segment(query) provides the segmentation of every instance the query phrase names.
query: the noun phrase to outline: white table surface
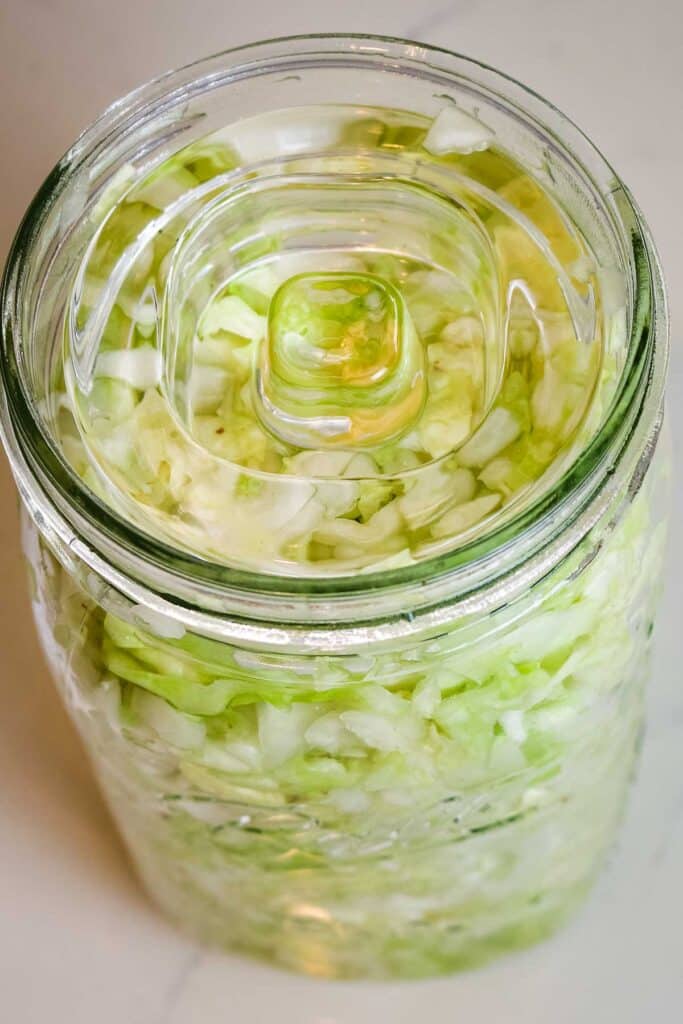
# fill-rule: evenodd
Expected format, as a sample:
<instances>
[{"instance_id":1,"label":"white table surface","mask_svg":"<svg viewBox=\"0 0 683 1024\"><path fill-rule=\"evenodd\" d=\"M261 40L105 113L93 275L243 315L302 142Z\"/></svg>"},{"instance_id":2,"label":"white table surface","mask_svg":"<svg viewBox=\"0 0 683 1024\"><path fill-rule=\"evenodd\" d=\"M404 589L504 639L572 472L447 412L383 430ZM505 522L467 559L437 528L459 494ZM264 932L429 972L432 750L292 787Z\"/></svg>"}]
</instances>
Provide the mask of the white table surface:
<instances>
[{"instance_id":1,"label":"white table surface","mask_svg":"<svg viewBox=\"0 0 683 1024\"><path fill-rule=\"evenodd\" d=\"M14 494L4 460L0 469L0 1019L7 1024L267 1024L444 1024L459 1021L537 1024L673 1023L683 1019L683 717L681 620L683 560L680 479L643 758L627 821L609 868L586 908L566 931L546 944L482 970L440 981L386 985L312 981L195 947L159 917L140 891L93 783L79 743L56 698L35 644L18 552ZM0 258L4 255L20 216L44 175L81 129L113 98L157 73L222 48L262 37L298 32L350 30L409 36L476 56L524 80L569 113L601 147L636 194L659 243L671 294L673 346L669 406L679 450L683 450L683 304L679 300L683 268L682 170L683 10L680 0L474 0L459 2L388 0L298 0L294 4L273 0L3 0L0 4Z\"/></svg>"}]
</instances>

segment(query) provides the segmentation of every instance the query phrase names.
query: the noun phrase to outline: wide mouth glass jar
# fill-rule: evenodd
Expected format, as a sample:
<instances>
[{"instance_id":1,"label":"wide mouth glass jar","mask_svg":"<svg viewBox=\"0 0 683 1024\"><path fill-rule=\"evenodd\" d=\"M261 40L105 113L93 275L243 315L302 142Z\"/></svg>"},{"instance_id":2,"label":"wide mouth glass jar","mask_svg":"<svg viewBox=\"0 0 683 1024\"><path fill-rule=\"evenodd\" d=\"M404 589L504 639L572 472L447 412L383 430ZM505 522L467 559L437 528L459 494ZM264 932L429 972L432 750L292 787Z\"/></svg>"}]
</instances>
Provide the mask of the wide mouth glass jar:
<instances>
[{"instance_id":1,"label":"wide mouth glass jar","mask_svg":"<svg viewBox=\"0 0 683 1024\"><path fill-rule=\"evenodd\" d=\"M655 452L662 414L668 324L661 276L649 233L629 193L592 144L553 107L502 74L443 50L391 39L325 36L278 40L233 50L164 76L116 103L79 139L47 179L24 220L8 262L3 288L2 430L23 503L24 540L40 639L139 873L161 907L201 938L326 976L417 976L453 970L536 940L562 923L590 885L615 834L637 748L664 525L657 501L663 472Z\"/></svg>"}]
</instances>

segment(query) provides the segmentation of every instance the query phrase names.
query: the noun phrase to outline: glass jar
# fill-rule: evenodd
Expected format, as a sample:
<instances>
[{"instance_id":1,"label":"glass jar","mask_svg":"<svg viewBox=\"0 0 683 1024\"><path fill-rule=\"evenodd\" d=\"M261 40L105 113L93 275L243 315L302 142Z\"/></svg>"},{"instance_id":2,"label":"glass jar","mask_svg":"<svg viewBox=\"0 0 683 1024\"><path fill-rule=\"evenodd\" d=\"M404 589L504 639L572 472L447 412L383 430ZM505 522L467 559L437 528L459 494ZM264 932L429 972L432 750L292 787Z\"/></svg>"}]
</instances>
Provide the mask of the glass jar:
<instances>
[{"instance_id":1,"label":"glass jar","mask_svg":"<svg viewBox=\"0 0 683 1024\"><path fill-rule=\"evenodd\" d=\"M324 976L422 976L461 968L540 939L566 920L594 879L615 836L642 729L642 700L663 542L661 457L654 454L660 429L667 344L667 318L660 270L647 228L627 190L588 140L554 108L498 72L442 50L390 39L330 36L290 38L234 50L165 76L114 104L75 144L47 179L22 224L9 259L3 286L2 429L23 507L23 536L38 632L57 684L86 745L101 787L146 887L165 912L203 939ZM476 111L508 153L530 170L576 225L603 270L601 286L625 337L613 397L590 439L549 488L494 529L438 556L373 572L310 578L225 567L136 528L82 481L65 460L48 413L76 269L116 194L189 144L241 118L307 104L368 104L434 117L445 96ZM300 145L285 135L279 157L304 156L321 143L314 131Z\"/></svg>"}]
</instances>

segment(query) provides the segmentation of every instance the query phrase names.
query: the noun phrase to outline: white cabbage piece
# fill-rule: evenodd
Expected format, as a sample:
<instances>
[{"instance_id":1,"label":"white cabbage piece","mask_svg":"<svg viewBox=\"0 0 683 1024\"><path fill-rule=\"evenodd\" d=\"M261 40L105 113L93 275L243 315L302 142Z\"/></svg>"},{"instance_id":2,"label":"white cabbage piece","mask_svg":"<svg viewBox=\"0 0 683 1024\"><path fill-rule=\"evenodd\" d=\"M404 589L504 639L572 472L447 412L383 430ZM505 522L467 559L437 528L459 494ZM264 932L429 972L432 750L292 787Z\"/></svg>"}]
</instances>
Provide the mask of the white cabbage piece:
<instances>
[{"instance_id":1,"label":"white cabbage piece","mask_svg":"<svg viewBox=\"0 0 683 1024\"><path fill-rule=\"evenodd\" d=\"M488 149L494 138L494 133L476 117L453 105L449 105L443 108L433 121L423 143L424 148L436 156L441 156L453 153L467 154Z\"/></svg>"},{"instance_id":2,"label":"white cabbage piece","mask_svg":"<svg viewBox=\"0 0 683 1024\"><path fill-rule=\"evenodd\" d=\"M144 345L138 348L103 351L98 354L95 369L95 377L108 377L123 381L138 390L146 390L157 386L160 382L162 365L160 352L155 348L149 345Z\"/></svg>"}]
</instances>

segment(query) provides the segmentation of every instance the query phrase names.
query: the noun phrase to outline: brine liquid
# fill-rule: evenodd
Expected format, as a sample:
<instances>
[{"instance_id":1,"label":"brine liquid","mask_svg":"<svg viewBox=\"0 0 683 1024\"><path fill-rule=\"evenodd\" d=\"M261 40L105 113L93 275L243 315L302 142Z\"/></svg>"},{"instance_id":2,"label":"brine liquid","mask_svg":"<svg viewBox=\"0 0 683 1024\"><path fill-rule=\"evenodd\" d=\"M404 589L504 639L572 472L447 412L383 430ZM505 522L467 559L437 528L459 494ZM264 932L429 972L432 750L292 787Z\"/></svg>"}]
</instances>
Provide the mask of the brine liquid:
<instances>
[{"instance_id":1,"label":"brine liquid","mask_svg":"<svg viewBox=\"0 0 683 1024\"><path fill-rule=\"evenodd\" d=\"M492 530L557 482L600 421L617 369L621 311L605 316L600 296L601 273L568 216L532 176L486 138L476 152L455 152L435 122L404 112L352 107L310 107L246 120L185 149L142 179L125 182L99 204L99 224L74 290L64 349L65 393L57 403L63 449L87 483L122 515L173 544L225 564L291 575L339 574L406 564L448 551Z\"/></svg>"}]
</instances>

